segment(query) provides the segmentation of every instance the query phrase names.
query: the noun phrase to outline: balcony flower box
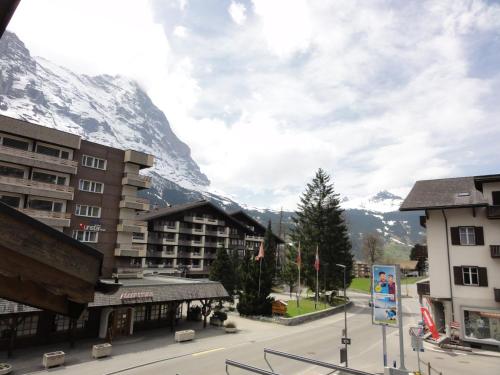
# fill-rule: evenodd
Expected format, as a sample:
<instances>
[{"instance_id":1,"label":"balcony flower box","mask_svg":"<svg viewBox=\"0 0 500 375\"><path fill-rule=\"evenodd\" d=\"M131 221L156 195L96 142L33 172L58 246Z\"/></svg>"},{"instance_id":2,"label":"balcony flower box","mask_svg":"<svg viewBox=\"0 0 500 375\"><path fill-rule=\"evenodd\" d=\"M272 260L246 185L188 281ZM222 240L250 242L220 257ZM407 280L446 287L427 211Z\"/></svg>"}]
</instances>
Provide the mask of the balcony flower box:
<instances>
[{"instance_id":1,"label":"balcony flower box","mask_svg":"<svg viewBox=\"0 0 500 375\"><path fill-rule=\"evenodd\" d=\"M54 351L56 352L51 352L43 354L43 360L42 362L43 366L47 369L53 367L63 365L65 361L65 353L62 351Z\"/></svg>"},{"instance_id":2,"label":"balcony flower box","mask_svg":"<svg viewBox=\"0 0 500 375\"><path fill-rule=\"evenodd\" d=\"M96 359L104 357L110 356L112 352L112 345L109 343L105 343L103 344L93 345L92 350L92 357Z\"/></svg>"},{"instance_id":3,"label":"balcony flower box","mask_svg":"<svg viewBox=\"0 0 500 375\"><path fill-rule=\"evenodd\" d=\"M12 366L10 364L4 363L0 363L0 375L2 375L9 374L12 370Z\"/></svg>"}]
</instances>

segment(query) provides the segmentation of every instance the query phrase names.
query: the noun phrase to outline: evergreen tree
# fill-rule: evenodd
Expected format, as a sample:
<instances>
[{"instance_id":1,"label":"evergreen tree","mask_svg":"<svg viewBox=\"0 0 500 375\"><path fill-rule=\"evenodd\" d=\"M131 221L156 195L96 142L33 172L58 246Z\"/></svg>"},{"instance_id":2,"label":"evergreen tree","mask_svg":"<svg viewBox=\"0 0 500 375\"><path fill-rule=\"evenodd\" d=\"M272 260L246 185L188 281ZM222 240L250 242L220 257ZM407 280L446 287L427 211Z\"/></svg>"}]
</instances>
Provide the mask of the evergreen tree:
<instances>
[{"instance_id":1,"label":"evergreen tree","mask_svg":"<svg viewBox=\"0 0 500 375\"><path fill-rule=\"evenodd\" d=\"M241 315L271 315L271 309L272 299L270 296L272 290L275 268L275 253L276 245L271 228L270 221L264 237L264 257L260 260L255 259L258 253L253 254L247 253L240 267L240 276L242 291L241 289L240 298L237 308ZM259 276L260 278L260 292L259 289Z\"/></svg>"},{"instance_id":2,"label":"evergreen tree","mask_svg":"<svg viewBox=\"0 0 500 375\"><path fill-rule=\"evenodd\" d=\"M217 249L216 258L211 265L209 275L209 279L215 281L219 281L224 287L230 296L230 300L232 301L235 290L235 281L236 277L235 275L236 271L233 266L233 264L226 249L221 247Z\"/></svg>"},{"instance_id":3,"label":"evergreen tree","mask_svg":"<svg viewBox=\"0 0 500 375\"><path fill-rule=\"evenodd\" d=\"M294 227L292 233L292 239L297 244L300 240L302 252L302 267L304 279L307 284L312 290L316 290L316 271L314 267L315 253L318 246L320 262L319 280L321 281L320 288L326 288L326 290L337 289L343 287L343 270L335 265L342 264L346 265L347 284L351 281L352 266L353 258L351 252L351 245L339 200L330 181L330 176L320 168L311 182L307 184L306 189L301 197L294 219Z\"/></svg>"},{"instance_id":4,"label":"evergreen tree","mask_svg":"<svg viewBox=\"0 0 500 375\"><path fill-rule=\"evenodd\" d=\"M422 245L417 243L411 250L410 255L410 259L412 260L416 260L418 261L417 266L417 270L419 273L419 275L423 275L425 272L426 268L426 264L428 257L428 252L427 247L426 245Z\"/></svg>"},{"instance_id":5,"label":"evergreen tree","mask_svg":"<svg viewBox=\"0 0 500 375\"><path fill-rule=\"evenodd\" d=\"M290 291L290 297L292 297L292 292L294 287L298 281L298 266L296 262L297 260L297 252L294 247L290 246L286 250L284 263L282 267L280 278L283 283L289 287Z\"/></svg>"}]
</instances>

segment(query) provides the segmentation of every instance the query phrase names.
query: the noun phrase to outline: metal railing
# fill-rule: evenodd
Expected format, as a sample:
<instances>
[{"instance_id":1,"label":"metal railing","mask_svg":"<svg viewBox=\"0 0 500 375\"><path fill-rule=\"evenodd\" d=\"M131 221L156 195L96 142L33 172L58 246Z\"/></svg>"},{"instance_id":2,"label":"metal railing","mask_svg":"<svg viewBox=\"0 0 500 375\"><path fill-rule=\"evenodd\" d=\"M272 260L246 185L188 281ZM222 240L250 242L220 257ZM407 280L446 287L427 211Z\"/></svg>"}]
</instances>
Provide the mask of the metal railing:
<instances>
[{"instance_id":1,"label":"metal railing","mask_svg":"<svg viewBox=\"0 0 500 375\"><path fill-rule=\"evenodd\" d=\"M241 363L234 361L230 360L226 360L225 362L226 366L226 374L229 374L229 368L230 366L248 371L256 374L265 375L279 375L278 373L272 372L255 367Z\"/></svg>"},{"instance_id":2,"label":"metal railing","mask_svg":"<svg viewBox=\"0 0 500 375\"><path fill-rule=\"evenodd\" d=\"M4 146L0 144L0 153L2 153L10 155L17 156L29 159L44 161L51 163L67 166L73 167L77 167L78 163L77 161L55 157L50 156L35 152L22 150Z\"/></svg>"}]
</instances>

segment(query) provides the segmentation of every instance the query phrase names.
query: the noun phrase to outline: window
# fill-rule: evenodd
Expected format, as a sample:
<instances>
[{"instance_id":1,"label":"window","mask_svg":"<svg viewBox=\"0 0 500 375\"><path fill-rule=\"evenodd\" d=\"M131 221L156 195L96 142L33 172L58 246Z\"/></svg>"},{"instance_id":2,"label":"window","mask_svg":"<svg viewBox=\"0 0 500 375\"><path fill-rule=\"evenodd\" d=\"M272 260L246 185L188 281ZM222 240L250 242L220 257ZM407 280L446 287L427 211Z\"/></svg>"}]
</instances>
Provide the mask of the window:
<instances>
[{"instance_id":1,"label":"window","mask_svg":"<svg viewBox=\"0 0 500 375\"><path fill-rule=\"evenodd\" d=\"M54 330L58 332L64 331L68 331L70 328L70 318L62 315L57 314L54 319Z\"/></svg>"},{"instance_id":2,"label":"window","mask_svg":"<svg viewBox=\"0 0 500 375\"><path fill-rule=\"evenodd\" d=\"M151 306L150 315L150 320L158 320L160 315L160 305L153 305Z\"/></svg>"},{"instance_id":3,"label":"window","mask_svg":"<svg viewBox=\"0 0 500 375\"><path fill-rule=\"evenodd\" d=\"M54 148L38 144L36 147L36 152L42 154L49 156L55 157L59 157L60 153L60 151L58 148Z\"/></svg>"},{"instance_id":4,"label":"window","mask_svg":"<svg viewBox=\"0 0 500 375\"><path fill-rule=\"evenodd\" d=\"M29 208L36 210L48 211L57 212L62 212L63 210L63 206L62 202L56 202L48 200L34 199L30 199L28 204Z\"/></svg>"},{"instance_id":5,"label":"window","mask_svg":"<svg viewBox=\"0 0 500 375\"><path fill-rule=\"evenodd\" d=\"M79 183L79 189L82 191L86 191L96 193L102 193L103 191L104 184L99 182L87 180L80 180Z\"/></svg>"},{"instance_id":6,"label":"window","mask_svg":"<svg viewBox=\"0 0 500 375\"><path fill-rule=\"evenodd\" d=\"M93 156L83 155L82 160L82 165L87 167L99 169L104 170L106 169L106 160L94 157Z\"/></svg>"},{"instance_id":7,"label":"window","mask_svg":"<svg viewBox=\"0 0 500 375\"><path fill-rule=\"evenodd\" d=\"M32 180L41 182L46 183L61 185L66 185L66 182L67 178L63 176L61 176L54 174L47 173L39 171L33 171L32 176Z\"/></svg>"},{"instance_id":8,"label":"window","mask_svg":"<svg viewBox=\"0 0 500 375\"><path fill-rule=\"evenodd\" d=\"M160 305L160 319L166 319L167 317L168 309L168 305L164 304Z\"/></svg>"},{"instance_id":9,"label":"window","mask_svg":"<svg viewBox=\"0 0 500 375\"><path fill-rule=\"evenodd\" d=\"M17 336L31 336L36 335L37 331L38 321L38 315L29 315L24 317L19 323L17 327Z\"/></svg>"},{"instance_id":10,"label":"window","mask_svg":"<svg viewBox=\"0 0 500 375\"><path fill-rule=\"evenodd\" d=\"M13 167L4 165L0 165L0 175L3 176L18 178L24 178L25 173L24 169L18 168Z\"/></svg>"},{"instance_id":11,"label":"window","mask_svg":"<svg viewBox=\"0 0 500 375\"><path fill-rule=\"evenodd\" d=\"M0 202L15 208L19 208L20 204L20 197L4 195L2 196L0 196Z\"/></svg>"},{"instance_id":12,"label":"window","mask_svg":"<svg viewBox=\"0 0 500 375\"><path fill-rule=\"evenodd\" d=\"M73 238L79 240L77 241L84 242L97 243L98 241L98 232L94 231L88 231L76 230L74 231L73 232Z\"/></svg>"},{"instance_id":13,"label":"window","mask_svg":"<svg viewBox=\"0 0 500 375\"><path fill-rule=\"evenodd\" d=\"M79 329L83 329L85 326L89 318L89 314L88 310L84 310L84 311L79 318L76 323L76 328Z\"/></svg>"},{"instance_id":14,"label":"window","mask_svg":"<svg viewBox=\"0 0 500 375\"><path fill-rule=\"evenodd\" d=\"M471 310L464 310L464 333L466 338L473 340L488 340L490 344L494 340L498 343L500 343L500 331L498 327L500 327L500 316L495 311L487 310L483 311Z\"/></svg>"},{"instance_id":15,"label":"window","mask_svg":"<svg viewBox=\"0 0 500 375\"><path fill-rule=\"evenodd\" d=\"M475 231L474 227L459 227L460 243L462 245L475 245L476 241L475 240Z\"/></svg>"},{"instance_id":16,"label":"window","mask_svg":"<svg viewBox=\"0 0 500 375\"><path fill-rule=\"evenodd\" d=\"M136 306L135 309L134 321L137 322L143 321L145 320L145 316L146 306L142 305L144 306Z\"/></svg>"},{"instance_id":17,"label":"window","mask_svg":"<svg viewBox=\"0 0 500 375\"><path fill-rule=\"evenodd\" d=\"M145 234L143 233L137 232L133 232L132 235L133 240L136 240L141 241L145 240Z\"/></svg>"},{"instance_id":18,"label":"window","mask_svg":"<svg viewBox=\"0 0 500 375\"><path fill-rule=\"evenodd\" d=\"M99 218L101 214L101 208L97 206L79 205L77 204L75 207L75 215L80 216L92 217Z\"/></svg>"},{"instance_id":19,"label":"window","mask_svg":"<svg viewBox=\"0 0 500 375\"><path fill-rule=\"evenodd\" d=\"M25 150L29 150L30 143L29 142L7 137L3 137L2 144L5 146L18 149Z\"/></svg>"},{"instance_id":20,"label":"window","mask_svg":"<svg viewBox=\"0 0 500 375\"><path fill-rule=\"evenodd\" d=\"M479 285L478 278L479 280L478 272L478 268L476 267L462 267L463 279L463 285Z\"/></svg>"}]
</instances>

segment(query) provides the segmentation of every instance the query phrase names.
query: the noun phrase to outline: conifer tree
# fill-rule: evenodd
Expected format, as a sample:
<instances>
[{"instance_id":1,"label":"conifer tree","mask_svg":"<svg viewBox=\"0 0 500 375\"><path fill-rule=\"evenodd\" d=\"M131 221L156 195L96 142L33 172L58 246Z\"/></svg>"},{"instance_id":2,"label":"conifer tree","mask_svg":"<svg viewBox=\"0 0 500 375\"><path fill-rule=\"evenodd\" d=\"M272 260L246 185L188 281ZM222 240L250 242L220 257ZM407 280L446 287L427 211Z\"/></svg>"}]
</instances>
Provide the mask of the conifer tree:
<instances>
[{"instance_id":1,"label":"conifer tree","mask_svg":"<svg viewBox=\"0 0 500 375\"><path fill-rule=\"evenodd\" d=\"M235 274L236 270L234 270L233 264L226 249L221 247L217 249L216 258L211 265L209 275L209 279L215 281L219 281L224 287L230 296L231 301L235 291Z\"/></svg>"},{"instance_id":2,"label":"conifer tree","mask_svg":"<svg viewBox=\"0 0 500 375\"><path fill-rule=\"evenodd\" d=\"M297 256L297 252L295 248L289 245L286 250L285 255L284 263L282 267L280 278L283 283L289 287L290 297L292 297L293 288L297 285L298 281L298 273Z\"/></svg>"},{"instance_id":3,"label":"conifer tree","mask_svg":"<svg viewBox=\"0 0 500 375\"><path fill-rule=\"evenodd\" d=\"M256 260L257 253L247 253L240 267L240 275L242 288L239 302L237 308L241 315L271 315L271 309L272 299L270 296L272 289L275 270L275 253L276 245L270 221L264 237L264 257L260 260ZM260 291L259 288L259 274L260 276Z\"/></svg>"},{"instance_id":4,"label":"conifer tree","mask_svg":"<svg viewBox=\"0 0 500 375\"><path fill-rule=\"evenodd\" d=\"M343 270L335 265L342 264L346 265L347 282L350 284L353 258L351 252L351 245L346 224L343 217L343 211L340 207L338 196L334 191L333 184L330 183L330 176L320 168L311 182L307 184L306 189L300 198L300 202L294 218L294 227L292 231L292 238L295 243L301 242L302 256L302 267L304 279L307 284L314 291L316 287L316 273L314 266L316 247L318 247L320 266L319 276L320 284L320 289L326 288L328 290L341 288L343 284Z\"/></svg>"}]
</instances>

